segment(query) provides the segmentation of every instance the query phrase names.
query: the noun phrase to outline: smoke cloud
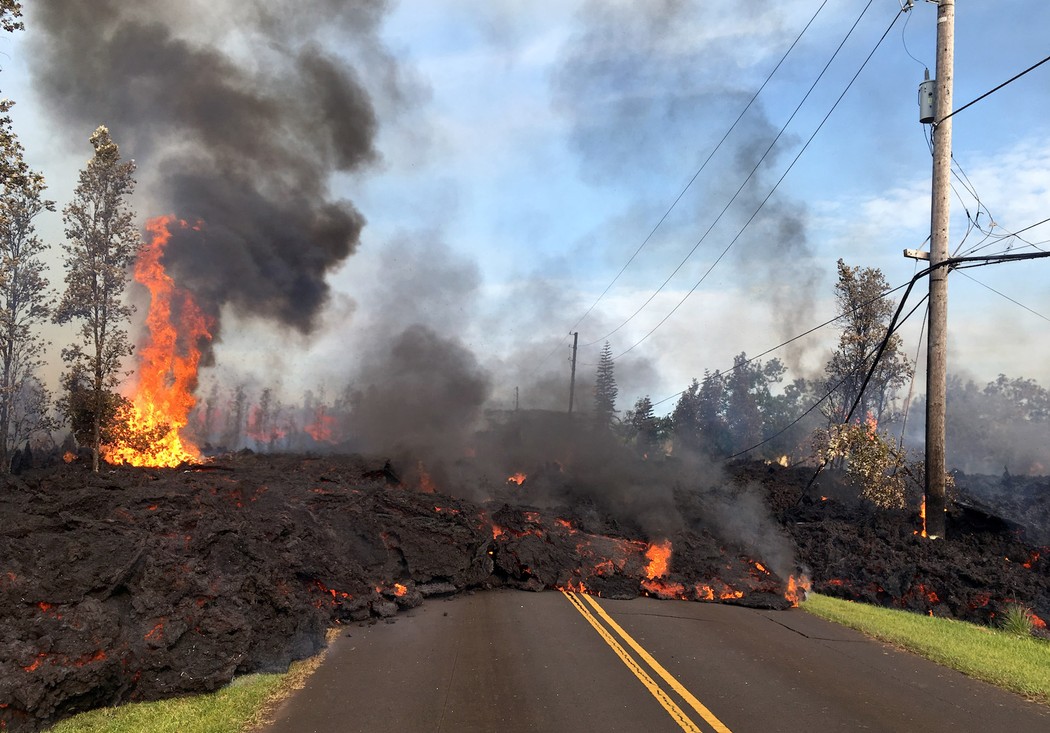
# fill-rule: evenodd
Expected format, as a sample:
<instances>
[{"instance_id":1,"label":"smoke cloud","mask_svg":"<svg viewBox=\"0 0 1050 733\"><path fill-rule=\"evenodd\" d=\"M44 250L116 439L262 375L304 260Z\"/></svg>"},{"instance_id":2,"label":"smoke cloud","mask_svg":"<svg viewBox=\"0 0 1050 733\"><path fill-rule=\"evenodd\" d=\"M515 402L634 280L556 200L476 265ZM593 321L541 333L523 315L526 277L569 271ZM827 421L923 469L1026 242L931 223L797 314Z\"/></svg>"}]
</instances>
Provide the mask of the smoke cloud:
<instances>
[{"instance_id":1,"label":"smoke cloud","mask_svg":"<svg viewBox=\"0 0 1050 733\"><path fill-rule=\"evenodd\" d=\"M57 0L28 6L35 39L34 83L72 138L86 137L97 124L108 124L127 157L135 157L147 184L145 194L161 213L171 213L201 227L176 229L165 258L168 269L215 316L226 304L245 314L270 319L308 333L329 295L325 274L355 251L364 219L351 202L330 196L329 180L333 173L356 171L376 161L377 118L368 90L348 61L324 49L319 41L324 33L338 33L377 56L376 28L386 3L371 1L306 0L296 3L191 3L174 5L160 0L130 3L119 0Z\"/></svg>"},{"instance_id":2,"label":"smoke cloud","mask_svg":"<svg viewBox=\"0 0 1050 733\"><path fill-rule=\"evenodd\" d=\"M736 65L749 58L767 58L770 48L786 47L787 33L781 10L759 2L738 3L729 14L716 5L675 0L644 3L586 2L578 16L578 25L552 81L557 108L568 119L582 174L597 183L632 184L642 198L632 211L632 219L644 216L649 225L625 238L623 223L613 223L608 234L617 265L626 260L698 167L707 159L736 115L745 108L761 81L754 70ZM783 137L766 158L762 157L778 132L763 110L761 97L750 109L635 262L631 272L638 273L646 291L662 279L702 236L703 242L668 288L679 293L692 287L758 209L783 170L792 141ZM812 292L820 278L806 236L805 205L784 199L784 191L769 200L736 243L728 261L721 263L715 277L773 300L772 312L778 337L789 338L812 325ZM715 222L747 175L758 168L723 218ZM803 355L798 345L785 354L789 366L797 370ZM646 317L655 322L667 309L649 307ZM755 64L763 76L772 63Z\"/></svg>"}]
</instances>

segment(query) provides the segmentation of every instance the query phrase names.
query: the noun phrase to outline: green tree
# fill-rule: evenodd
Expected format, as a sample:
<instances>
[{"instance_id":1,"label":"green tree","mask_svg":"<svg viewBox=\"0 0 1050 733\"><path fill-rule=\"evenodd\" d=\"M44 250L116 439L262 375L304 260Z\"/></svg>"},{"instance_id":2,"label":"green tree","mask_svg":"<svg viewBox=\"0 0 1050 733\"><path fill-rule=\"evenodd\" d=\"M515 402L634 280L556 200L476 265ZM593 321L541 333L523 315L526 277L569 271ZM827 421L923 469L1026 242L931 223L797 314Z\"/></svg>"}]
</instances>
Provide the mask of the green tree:
<instances>
[{"instance_id":1,"label":"green tree","mask_svg":"<svg viewBox=\"0 0 1050 733\"><path fill-rule=\"evenodd\" d=\"M21 146L13 135L15 159L8 164L21 171L19 175L8 177L0 188L0 471L10 471L12 453L36 433L50 430L55 426L50 418L50 393L36 376L44 361L43 355L47 344L36 329L50 316L49 283L44 276L43 256L48 248L36 234L34 221L43 211L54 211L54 202L44 199L45 184L42 176L29 170L23 161ZM0 119L0 136L10 131L5 122Z\"/></svg>"},{"instance_id":2,"label":"green tree","mask_svg":"<svg viewBox=\"0 0 1050 733\"><path fill-rule=\"evenodd\" d=\"M11 185L13 179L17 179L28 172L22 157L22 149L13 132L12 123L9 112L15 103L4 98L0 103L0 184ZM0 28L9 32L25 29L20 19L22 15L22 4L16 0L0 0Z\"/></svg>"},{"instance_id":3,"label":"green tree","mask_svg":"<svg viewBox=\"0 0 1050 733\"><path fill-rule=\"evenodd\" d=\"M5 31L12 32L16 30L24 30L24 24L19 20L22 16L22 4L17 0L0 0L0 25Z\"/></svg>"},{"instance_id":4,"label":"green tree","mask_svg":"<svg viewBox=\"0 0 1050 733\"><path fill-rule=\"evenodd\" d=\"M698 394L698 413L702 442L706 450L713 456L725 456L731 453L732 441L727 419L728 403L728 394L725 377L718 371L705 370Z\"/></svg>"},{"instance_id":5,"label":"green tree","mask_svg":"<svg viewBox=\"0 0 1050 733\"><path fill-rule=\"evenodd\" d=\"M957 375L949 375L946 396L946 443L950 468L970 473L1000 474L1005 470L1014 474L1045 474L1050 466L1050 392L1031 379L1000 376L982 387ZM911 410L921 420L926 400L920 397Z\"/></svg>"},{"instance_id":6,"label":"green tree","mask_svg":"<svg viewBox=\"0 0 1050 733\"><path fill-rule=\"evenodd\" d=\"M665 421L655 417L653 404L650 397L647 395L637 400L633 409L625 414L624 423L629 426L630 436L635 442L638 452L648 457L661 440Z\"/></svg>"},{"instance_id":7,"label":"green tree","mask_svg":"<svg viewBox=\"0 0 1050 733\"><path fill-rule=\"evenodd\" d=\"M691 452L695 453L701 450L703 435L700 413L700 399L699 395L700 383L694 378L689 386L682 393L670 417L675 453Z\"/></svg>"},{"instance_id":8,"label":"green tree","mask_svg":"<svg viewBox=\"0 0 1050 733\"><path fill-rule=\"evenodd\" d=\"M598 362L594 392L595 402L594 417L597 427L607 429L611 428L616 418L617 413L615 403L618 392L614 374L614 364L610 344L606 340Z\"/></svg>"},{"instance_id":9,"label":"green tree","mask_svg":"<svg viewBox=\"0 0 1050 733\"><path fill-rule=\"evenodd\" d=\"M860 398L855 416L865 419L869 415L879 422L890 405L898 389L911 378L913 371L902 349L900 337L896 334L891 335L863 395L860 390L867 373L874 363L874 353L887 335L888 326L894 310L894 304L882 296L889 288L881 271L876 268L849 267L841 258L838 262L838 281L835 287L841 332L838 347L825 367L826 387L831 393L825 412L829 424L843 423L855 401Z\"/></svg>"},{"instance_id":10,"label":"green tree","mask_svg":"<svg viewBox=\"0 0 1050 733\"><path fill-rule=\"evenodd\" d=\"M759 360L749 360L744 352L734 358L734 368L725 375L727 398L728 427L731 440L731 452L735 453L745 450L763 441L774 426L767 424L767 415L771 412L773 401L771 386L781 381L787 368L776 358L764 363Z\"/></svg>"},{"instance_id":11,"label":"green tree","mask_svg":"<svg viewBox=\"0 0 1050 733\"><path fill-rule=\"evenodd\" d=\"M89 392L87 407L91 409L91 428L89 436L82 433L92 451L92 469L97 472L106 418L112 418L108 396L117 384L122 362L133 350L126 328L133 309L122 301L130 276L129 268L142 247L140 235L134 224L134 215L127 202L134 189L134 161L123 162L107 128L100 125L89 138L95 153L80 174L72 202L63 211L66 235L64 264L66 288L55 311L54 321L61 324L79 322L79 340L61 351L71 382L82 385L87 380ZM67 417L72 419L72 393L67 393L61 404Z\"/></svg>"}]
</instances>

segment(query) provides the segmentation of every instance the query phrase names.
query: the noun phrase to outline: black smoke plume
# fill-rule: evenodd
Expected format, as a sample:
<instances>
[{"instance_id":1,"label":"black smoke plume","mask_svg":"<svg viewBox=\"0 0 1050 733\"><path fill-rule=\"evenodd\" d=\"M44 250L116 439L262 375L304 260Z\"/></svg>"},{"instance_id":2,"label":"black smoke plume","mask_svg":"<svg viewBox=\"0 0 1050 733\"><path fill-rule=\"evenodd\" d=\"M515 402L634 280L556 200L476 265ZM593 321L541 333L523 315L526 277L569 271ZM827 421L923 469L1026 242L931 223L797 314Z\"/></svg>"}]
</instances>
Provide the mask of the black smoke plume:
<instances>
[{"instance_id":1,"label":"black smoke plume","mask_svg":"<svg viewBox=\"0 0 1050 733\"><path fill-rule=\"evenodd\" d=\"M28 6L36 87L72 139L86 138L98 123L110 126L126 157L135 157L147 183L145 195L159 210L201 226L175 229L165 264L180 285L189 289L214 316L225 305L308 333L329 294L325 274L355 251L364 219L351 202L332 198L328 182L333 173L357 171L375 160L376 116L368 90L348 61L322 47L323 34L338 34L343 47L366 47L383 62L374 34L386 3L375 1L306 0L296 3L168 3L161 0L53 0ZM369 76L383 76L381 68L372 68Z\"/></svg>"}]
</instances>

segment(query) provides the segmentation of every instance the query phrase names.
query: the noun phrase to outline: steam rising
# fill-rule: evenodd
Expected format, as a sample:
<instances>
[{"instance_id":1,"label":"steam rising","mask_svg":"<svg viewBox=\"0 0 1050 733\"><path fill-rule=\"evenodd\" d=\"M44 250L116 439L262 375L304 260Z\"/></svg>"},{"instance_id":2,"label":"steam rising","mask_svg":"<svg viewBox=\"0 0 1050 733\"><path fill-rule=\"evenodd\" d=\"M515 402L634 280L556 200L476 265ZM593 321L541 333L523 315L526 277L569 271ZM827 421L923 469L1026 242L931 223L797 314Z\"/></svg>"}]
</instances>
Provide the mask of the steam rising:
<instances>
[{"instance_id":1,"label":"steam rising","mask_svg":"<svg viewBox=\"0 0 1050 733\"><path fill-rule=\"evenodd\" d=\"M201 228L176 231L165 264L214 316L227 303L243 313L272 319L306 333L329 295L325 274L355 250L364 219L351 202L329 196L329 179L334 172L358 170L378 158L373 145L377 122L370 96L352 67L316 42L323 29L341 30L351 38L371 38L383 3L363 1L354 3L314 0L296 3L212 3L176 8L160 0L130 3L119 0L56 0L29 6L32 26L45 32L36 42L35 84L74 138L104 122L149 177L147 191L161 214L170 212L190 222L203 221Z\"/></svg>"}]
</instances>

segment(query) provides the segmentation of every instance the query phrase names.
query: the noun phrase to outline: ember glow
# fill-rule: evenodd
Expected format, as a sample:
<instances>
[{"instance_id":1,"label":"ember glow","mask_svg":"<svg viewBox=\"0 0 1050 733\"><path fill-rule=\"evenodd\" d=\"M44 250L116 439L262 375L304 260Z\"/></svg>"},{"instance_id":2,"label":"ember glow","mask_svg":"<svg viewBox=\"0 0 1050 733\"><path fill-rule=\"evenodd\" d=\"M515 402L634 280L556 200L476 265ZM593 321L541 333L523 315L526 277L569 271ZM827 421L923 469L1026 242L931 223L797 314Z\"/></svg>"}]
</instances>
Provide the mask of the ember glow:
<instances>
[{"instance_id":1,"label":"ember glow","mask_svg":"<svg viewBox=\"0 0 1050 733\"><path fill-rule=\"evenodd\" d=\"M148 339L138 350L137 384L132 388L128 425L134 433L148 433L166 425L170 428L147 452L126 443L104 448L102 457L110 463L157 467L172 466L199 458L198 448L180 434L188 422L188 417L196 402L195 391L202 344L211 340L212 319L202 312L189 292L179 288L165 271L162 261L165 248L170 240L172 227L189 228L189 224L170 216L150 218L146 227L150 240L140 253L134 267L134 279L150 291L150 304L146 320ZM200 223L191 227L199 230Z\"/></svg>"},{"instance_id":2,"label":"ember glow","mask_svg":"<svg viewBox=\"0 0 1050 733\"><path fill-rule=\"evenodd\" d=\"M431 494L436 493L437 487L429 474L426 470L422 461L418 461L417 466L419 477L419 490L424 493Z\"/></svg>"},{"instance_id":3,"label":"ember glow","mask_svg":"<svg viewBox=\"0 0 1050 733\"><path fill-rule=\"evenodd\" d=\"M507 478L507 482L516 484L520 486L524 483L527 477L527 474L520 472L518 472L513 474Z\"/></svg>"},{"instance_id":4,"label":"ember glow","mask_svg":"<svg viewBox=\"0 0 1050 733\"><path fill-rule=\"evenodd\" d=\"M326 413L324 405L321 405L316 408L313 421L304 426L304 431L314 440L318 442L336 443L338 441L334 437L335 417Z\"/></svg>"},{"instance_id":5,"label":"ember glow","mask_svg":"<svg viewBox=\"0 0 1050 733\"><path fill-rule=\"evenodd\" d=\"M646 567L646 574L648 579L654 579L666 576L669 569L669 564L672 548L670 540L663 540L650 545L645 553L648 563Z\"/></svg>"}]
</instances>

